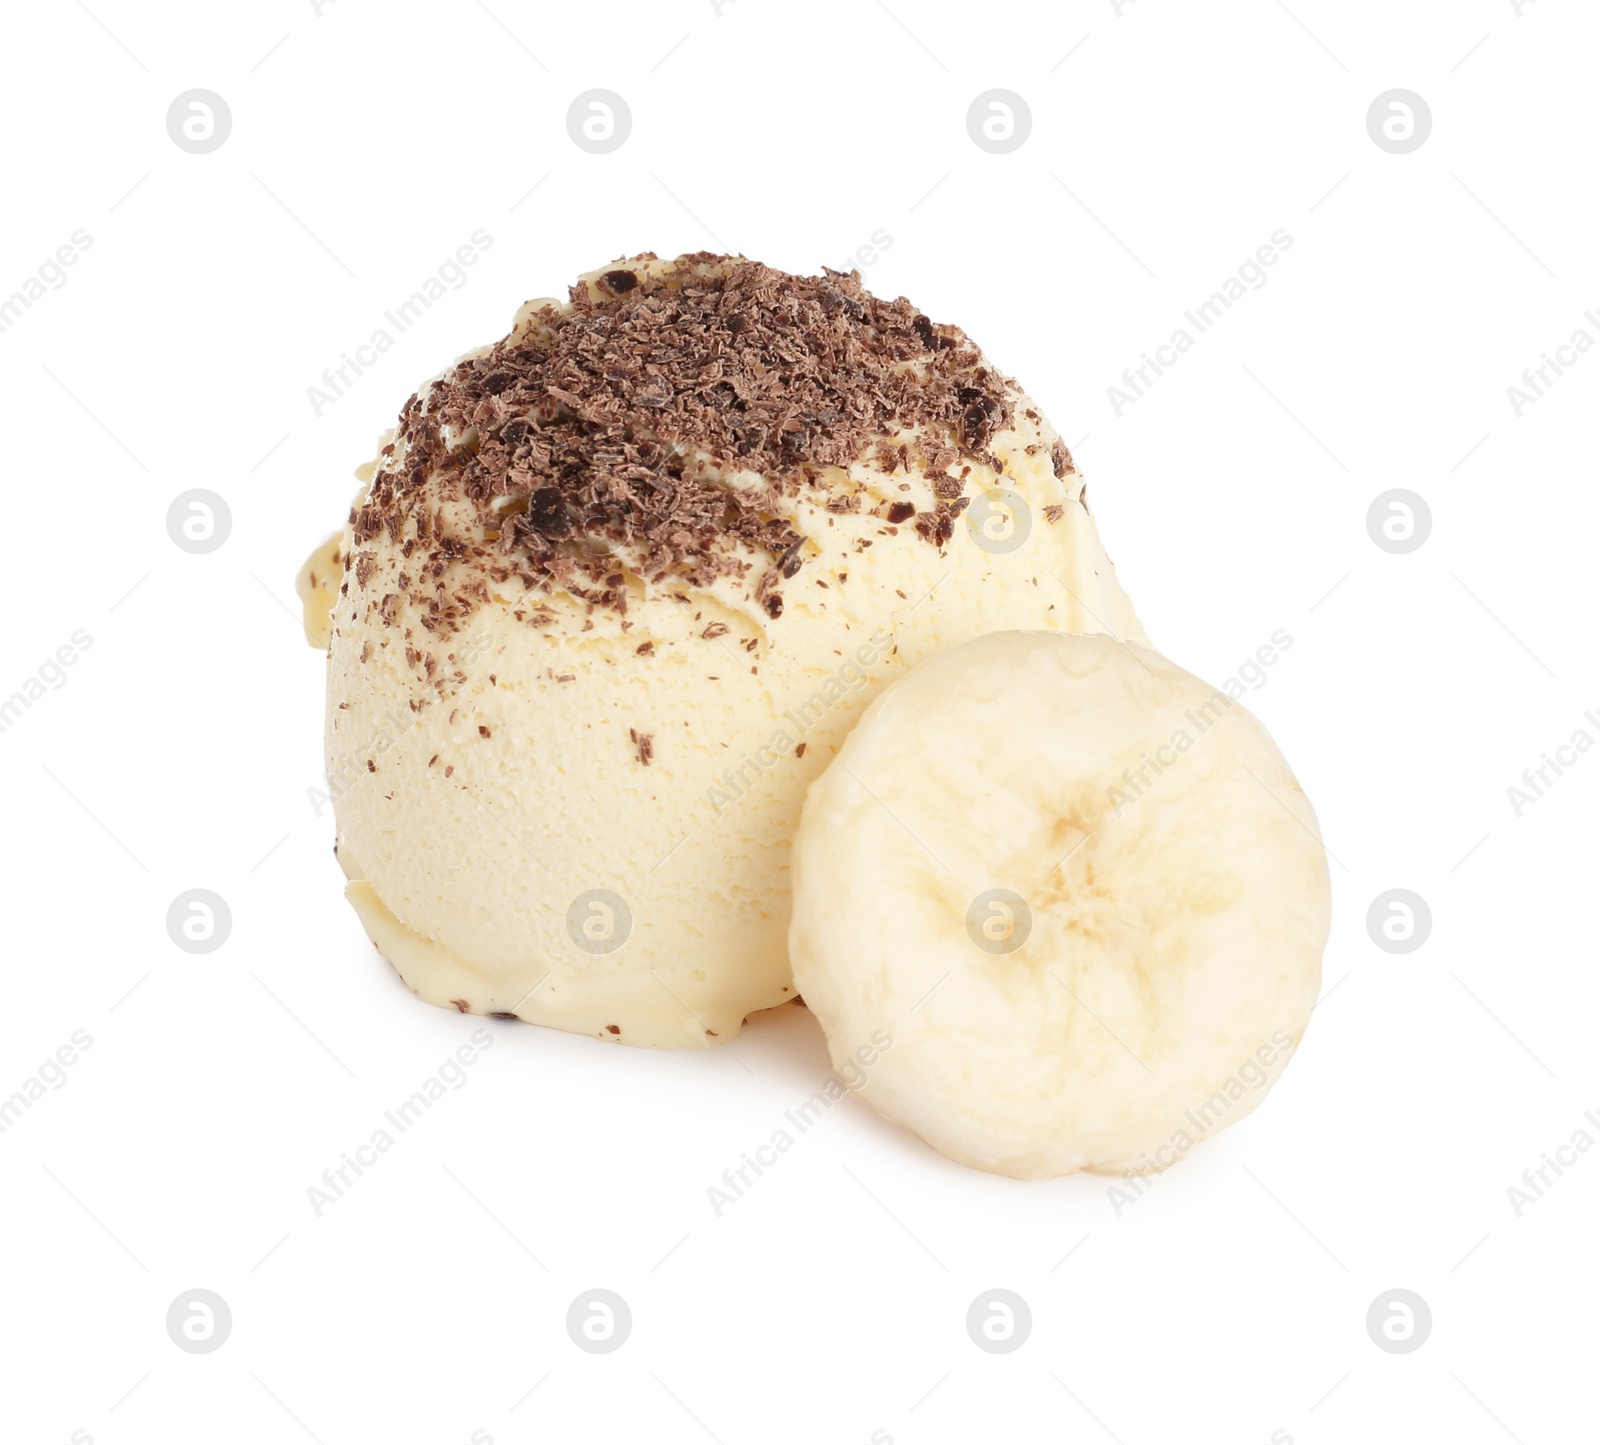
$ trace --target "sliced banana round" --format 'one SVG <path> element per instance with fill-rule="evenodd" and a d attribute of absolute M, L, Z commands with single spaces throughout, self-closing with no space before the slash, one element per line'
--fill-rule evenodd
<path fill-rule="evenodd" d="M 825 1029 L 834 1065 L 880 1113 L 907 1126 L 953 1160 L 1017 1178 L 1049 1177 L 1081 1169 L 1136 1174 L 1162 1169 L 1257 1105 L 1297 1045 L 1316 999 L 1331 912 L 1327 863 L 1312 806 L 1262 724 L 1234 700 L 1150 650 L 1102 635 L 1007 631 L 985 636 L 918 666 L 876 698 L 807 795 L 797 835 L 790 949 L 798 989 Z"/>

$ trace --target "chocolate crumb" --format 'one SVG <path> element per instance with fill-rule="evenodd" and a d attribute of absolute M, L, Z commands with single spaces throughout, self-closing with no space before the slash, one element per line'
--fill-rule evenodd
<path fill-rule="evenodd" d="M 650 763 L 654 752 L 652 735 L 629 728 L 629 739 L 635 744 L 638 760 L 643 765 L 647 767 Z"/>
<path fill-rule="evenodd" d="M 620 1035 L 620 1027 L 614 1024 L 609 1024 L 605 1026 L 607 1032 L 613 1035 Z"/>
<path fill-rule="evenodd" d="M 498 1011 L 492 1011 L 488 1016 L 495 1019 L 508 1020 L 519 1020 L 520 1016 L 514 1012 Z"/>
<path fill-rule="evenodd" d="M 571 535 L 573 529 L 566 502 L 561 492 L 553 487 L 546 487 L 536 491 L 529 496 L 525 511 L 521 514 L 527 518 L 527 523 L 545 538 L 553 541 L 563 539 Z"/>
<path fill-rule="evenodd" d="M 963 407 L 959 420 L 958 433 L 963 445 L 972 448 L 982 448 L 1000 425 L 1004 415 L 1003 404 L 996 398 L 988 395 L 977 387 L 958 387 L 957 396 Z"/>
<path fill-rule="evenodd" d="M 804 539 L 799 539 L 787 549 L 779 560 L 778 570 L 785 579 L 792 578 L 800 569 L 803 563 L 800 553 L 804 545 Z"/>
<path fill-rule="evenodd" d="M 904 501 L 896 501 L 889 506 L 886 519 L 893 524 L 903 523 L 915 515 L 916 509 L 912 503 Z"/>
<path fill-rule="evenodd" d="M 804 742 L 800 742 L 795 746 L 794 755 L 798 758 L 803 757 L 808 745 Z"/>
<path fill-rule="evenodd" d="M 1009 421 L 1013 387 L 956 327 L 936 326 L 906 300 L 885 301 L 864 290 L 855 272 L 796 277 L 745 259 L 700 252 L 643 273 L 619 266 L 572 290 L 569 307 L 545 307 L 528 326 L 462 362 L 408 401 L 361 505 L 354 509 L 346 574 L 391 627 L 404 609 L 436 638 L 449 637 L 508 584 L 626 615 L 636 583 L 678 597 L 728 576 L 742 581 L 774 620 L 783 602 L 766 578 L 791 578 L 802 564 L 804 542 L 787 519 L 790 499 L 808 499 L 828 510 L 858 511 L 860 496 L 839 494 L 837 473 L 886 446 L 896 450 L 902 475 L 944 476 L 957 462 L 992 464 L 985 447 Z M 374 562 L 379 538 L 412 556 L 403 591 L 383 591 L 394 575 Z M 721 474 L 734 470 L 754 474 L 760 485 L 729 487 Z M 525 619 L 548 627 L 553 616 L 536 608 Z M 938 545 L 940 526 L 919 534 Z"/>
<path fill-rule="evenodd" d="M 470 1007 L 467 1001 L 463 999 L 455 999 L 450 1001 L 462 1014 L 471 1012 Z"/>

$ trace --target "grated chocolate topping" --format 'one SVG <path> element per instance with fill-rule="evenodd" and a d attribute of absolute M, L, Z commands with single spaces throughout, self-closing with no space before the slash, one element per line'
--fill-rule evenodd
<path fill-rule="evenodd" d="M 936 503 L 920 515 L 908 500 L 880 506 L 880 514 L 942 549 L 966 503 L 964 480 L 975 462 L 1001 469 L 985 448 L 1012 420 L 1013 388 L 958 327 L 934 323 L 903 298 L 887 302 L 865 291 L 856 272 L 802 278 L 745 259 L 702 252 L 679 257 L 664 268 L 648 253 L 572 289 L 569 308 L 548 304 L 484 354 L 464 360 L 407 403 L 364 501 L 353 514 L 353 578 L 365 590 L 373 569 L 369 542 L 385 534 L 416 564 L 408 593 L 430 631 L 448 634 L 489 596 L 488 582 L 519 581 L 528 591 L 566 590 L 590 604 L 626 611 L 625 570 L 646 582 L 700 585 L 751 570 L 741 551 L 771 559 L 749 590 L 772 619 L 782 615 L 780 585 L 805 564 L 805 541 L 782 512 L 781 500 L 812 492 L 830 511 L 858 510 L 861 498 L 840 495 L 839 469 L 870 455 L 884 469 L 926 472 Z M 759 486 L 727 484 L 729 470 L 756 473 Z M 1058 475 L 1072 466 L 1063 446 L 1052 459 Z"/>

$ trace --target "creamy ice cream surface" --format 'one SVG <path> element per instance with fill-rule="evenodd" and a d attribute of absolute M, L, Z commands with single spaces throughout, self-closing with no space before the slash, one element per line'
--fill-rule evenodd
<path fill-rule="evenodd" d="M 795 996 L 785 942 L 790 914 L 790 850 L 804 794 L 876 692 L 915 665 L 984 633 L 1021 628 L 1144 637 L 1097 536 L 1076 465 L 1040 410 L 956 328 L 865 292 L 854 275 L 792 276 L 747 260 L 700 253 L 667 260 L 637 255 L 580 279 L 567 302 L 526 302 L 507 338 L 460 361 L 409 399 L 341 533 L 317 551 L 300 578 L 310 637 L 328 648 L 327 759 L 348 896 L 378 949 L 423 999 L 643 1046 L 703 1048 L 732 1038 L 747 1015 Z"/>

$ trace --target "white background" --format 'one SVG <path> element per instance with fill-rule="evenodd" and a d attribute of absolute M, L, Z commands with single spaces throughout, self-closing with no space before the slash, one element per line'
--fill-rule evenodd
<path fill-rule="evenodd" d="M 2 736 L 7 1005 L 0 1013 L 0 1097 L 82 1029 L 94 1043 L 0 1138 L 4 1242 L 0 1433 L 8 1441 L 186 1442 L 769 1441 L 1486 1442 L 1594 1439 L 1597 1150 L 1517 1214 L 1506 1192 L 1599 1111 L 1592 830 L 1600 757 L 1589 752 L 1519 818 L 1505 791 L 1600 708 L 1592 629 L 1597 355 L 1585 356 L 1519 417 L 1505 390 L 1600 308 L 1593 173 L 1598 16 L 1575 0 L 1434 3 L 1112 0 L 964 5 L 684 0 L 543 8 L 527 0 L 218 4 L 91 0 L 7 11 L 0 113 L 7 139 L 0 296 L 83 228 L 93 245 L 0 339 L 8 444 L 0 696 L 20 687 L 79 628 L 93 644 Z M 341 897 L 328 813 L 317 817 L 323 668 L 294 615 L 294 570 L 349 506 L 353 472 L 419 379 L 506 329 L 517 305 L 627 251 L 736 250 L 794 271 L 839 264 L 879 229 L 892 238 L 864 279 L 968 330 L 1074 442 L 1104 539 L 1156 645 L 1218 683 L 1280 628 L 1294 640 L 1247 702 L 1275 733 L 1321 813 L 1336 893 L 1324 997 L 1293 1066 L 1257 1113 L 1199 1150 L 1119 1216 L 1097 1177 L 1024 1184 L 962 1170 L 850 1100 L 718 1218 L 705 1193 L 826 1077 L 821 1035 L 798 1007 L 754 1019 L 733 1050 L 697 1056 L 646 1053 L 422 1007 L 379 960 Z M 306 1192 L 478 1028 L 495 1042 L 455 1091 L 319 1219 Z M 1294 244 L 1248 296 L 1119 418 L 1106 390 L 1280 227 Z M 494 245 L 449 295 L 319 418 L 306 391 L 480 227 Z M 634 1332 L 615 1354 L 582 1354 L 564 1330 L 568 1302 L 597 1286 L 629 1301 Z M 1033 1335 L 1011 1355 L 983 1354 L 965 1334 L 968 1303 L 997 1286 L 1030 1302 Z M 566 134 L 567 104 L 592 86 L 625 96 L 634 130 L 613 155 L 586 155 Z M 967 104 L 995 86 L 1025 97 L 1034 128 L 1018 151 L 994 157 L 968 140 Z M 199 1286 L 227 1299 L 233 1333 L 214 1354 L 180 1352 L 163 1324 L 170 1301 Z M 1368 1304 L 1400 1286 L 1430 1303 L 1433 1333 L 1413 1354 L 1385 1354 L 1366 1334 Z M 1420 550 L 1390 556 L 1368 538 L 1367 507 L 1393 486 L 1427 498 L 1433 530 Z M 195 486 L 228 499 L 232 535 L 205 557 L 168 540 L 167 506 Z M 228 900 L 232 936 L 204 957 L 173 947 L 167 905 L 197 886 Z M 1402 157 L 1368 138 L 1367 106 L 1395 86 L 1426 97 L 1433 133 Z M 1367 906 L 1397 886 L 1429 901 L 1432 936 L 1396 957 L 1368 938 Z M 227 99 L 233 132 L 208 156 L 168 139 L 167 106 L 195 86 Z"/>

